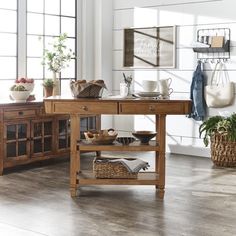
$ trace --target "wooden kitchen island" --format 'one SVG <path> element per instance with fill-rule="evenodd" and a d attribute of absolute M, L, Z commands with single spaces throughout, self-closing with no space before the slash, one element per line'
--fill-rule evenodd
<path fill-rule="evenodd" d="M 82 185 L 155 185 L 159 192 L 159 197 L 163 199 L 165 190 L 165 163 L 166 115 L 181 115 L 190 113 L 191 101 L 189 100 L 173 100 L 143 99 L 111 99 L 107 98 L 95 99 L 78 99 L 70 97 L 58 97 L 49 97 L 44 100 L 46 113 L 53 114 L 70 114 L 71 130 L 70 167 L 70 192 L 72 197 L 75 197 L 77 192 L 77 188 Z M 157 133 L 156 137 L 156 141 L 152 141 L 149 145 L 140 145 L 138 141 L 128 145 L 115 144 L 111 145 L 95 145 L 83 143 L 80 139 L 79 135 L 80 131 L 80 121 L 79 117 L 83 115 L 91 115 L 94 114 L 125 115 L 155 115 L 156 121 L 156 129 Z M 84 171 L 80 169 L 80 151 L 112 151 L 133 151 L 137 152 L 148 151 L 155 151 L 155 172 L 151 172 L 139 173 L 137 179 L 96 179 L 91 171 Z"/>

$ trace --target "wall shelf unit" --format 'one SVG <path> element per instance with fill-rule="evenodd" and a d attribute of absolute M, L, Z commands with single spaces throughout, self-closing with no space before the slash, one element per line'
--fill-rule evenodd
<path fill-rule="evenodd" d="M 207 59 L 214 60 L 228 60 L 230 57 L 230 29 L 228 28 L 214 28 L 212 29 L 199 29 L 197 32 L 197 43 L 201 43 L 206 45 L 206 47 L 193 47 L 193 51 L 197 53 L 197 58 L 200 60 L 209 60 Z"/>

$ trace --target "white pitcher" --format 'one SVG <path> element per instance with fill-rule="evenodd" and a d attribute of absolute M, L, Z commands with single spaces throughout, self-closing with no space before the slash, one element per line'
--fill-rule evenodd
<path fill-rule="evenodd" d="M 172 87 L 171 89 L 170 86 L 172 82 L 172 79 L 170 78 L 166 78 L 168 79 L 163 79 L 159 80 L 159 87 L 160 93 L 164 96 L 169 96 L 173 91 Z"/>

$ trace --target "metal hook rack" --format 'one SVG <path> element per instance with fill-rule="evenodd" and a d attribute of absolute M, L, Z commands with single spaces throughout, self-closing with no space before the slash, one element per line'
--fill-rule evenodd
<path fill-rule="evenodd" d="M 230 29 L 228 28 L 214 28 L 210 29 L 199 29 L 197 32 L 197 42 L 203 43 L 207 45 L 209 45 L 209 47 L 205 47 L 193 48 L 194 52 L 197 52 L 197 59 L 202 61 L 203 62 L 209 62 L 213 63 L 218 62 L 227 62 L 230 58 Z M 221 47 L 211 47 L 211 38 L 215 36 L 223 36 L 223 46 Z"/>

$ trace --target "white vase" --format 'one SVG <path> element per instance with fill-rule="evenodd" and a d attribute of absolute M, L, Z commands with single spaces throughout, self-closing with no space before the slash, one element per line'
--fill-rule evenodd
<path fill-rule="evenodd" d="M 56 96 L 61 95 L 60 90 L 60 81 L 58 77 L 56 72 L 53 72 L 53 80 L 54 84 L 53 91 L 53 96 Z"/>

